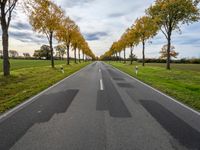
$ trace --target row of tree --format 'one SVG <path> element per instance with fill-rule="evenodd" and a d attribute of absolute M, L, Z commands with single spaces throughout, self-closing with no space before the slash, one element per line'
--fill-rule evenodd
<path fill-rule="evenodd" d="M 50 60 L 51 58 L 51 49 L 49 45 L 42 45 L 40 48 L 40 49 L 34 51 L 33 57 L 39 59 L 43 59 Z M 54 57 L 54 58 L 62 60 L 64 59 L 64 55 L 66 54 L 66 50 L 67 48 L 65 44 L 60 44 L 54 47 L 54 48 L 56 52 L 55 55 L 53 53 Z M 81 63 L 81 60 L 87 59 L 87 55 L 85 59 L 84 57 L 85 57 L 83 54 L 81 59 L 81 49 L 78 49 L 78 57 L 75 55 L 77 55 L 76 50 L 73 49 L 74 53 L 74 60 L 76 64 L 77 62 Z"/>
<path fill-rule="evenodd" d="M 200 15 L 200 11 L 198 7 L 199 1 L 200 0 L 156 0 L 154 4 L 149 7 L 146 11 L 146 15 L 136 20 L 135 22 L 131 27 L 126 30 L 118 41 L 113 43 L 111 47 L 101 58 L 102 59 L 110 56 L 121 57 L 121 52 L 124 51 L 124 63 L 126 60 L 126 48 L 130 47 L 131 65 L 133 61 L 133 48 L 137 46 L 138 44 L 142 43 L 142 47 L 143 47 L 142 51 L 143 61 L 143 67 L 145 64 L 145 43 L 151 38 L 152 38 L 157 35 L 157 34 L 160 30 L 164 35 L 167 40 L 167 46 L 165 46 L 166 52 L 161 52 L 162 55 L 166 57 L 167 61 L 167 69 L 170 69 L 170 58 L 175 54 L 171 52 L 171 49 L 173 49 L 171 45 L 171 40 L 172 32 L 177 29 L 180 30 L 180 26 L 183 24 L 188 24 L 199 20 Z"/>
<path fill-rule="evenodd" d="M 66 47 L 67 51 L 67 63 L 69 66 L 70 62 L 70 57 L 69 52 L 71 47 L 74 52 L 74 56 L 76 61 L 77 48 L 79 53 L 79 57 L 80 57 L 80 53 L 82 50 L 83 55 L 86 55 L 94 59 L 95 57 L 84 38 L 75 22 L 68 17 L 66 17 L 64 11 L 53 2 L 49 0 L 33 0 L 28 2 L 25 6 L 28 11 L 30 23 L 35 31 L 45 34 L 49 42 L 50 49 L 51 63 L 52 67 L 54 67 L 53 37 L 61 43 L 63 44 L 56 48 L 64 49 L 62 48 Z"/>
<path fill-rule="evenodd" d="M 89 47 L 88 44 L 81 33 L 79 28 L 72 19 L 66 16 L 64 12 L 61 7 L 57 6 L 55 3 L 50 0 L 27 0 L 22 2 L 26 12 L 29 18 L 30 23 L 35 31 L 40 33 L 45 34 L 48 40 L 50 49 L 51 63 L 52 67 L 54 67 L 54 58 L 53 39 L 55 39 L 59 42 L 66 46 L 67 52 L 67 64 L 70 64 L 70 58 L 69 53 L 71 47 L 74 52 L 75 58 L 76 60 L 77 49 L 80 58 L 80 52 L 82 52 L 84 56 L 90 57 L 91 59 L 95 59 L 95 56 L 92 51 Z M 3 57 L 3 68 L 4 76 L 10 75 L 10 67 L 8 49 L 9 44 L 8 41 L 9 36 L 8 33 L 13 11 L 18 3 L 18 0 L 0 0 L 0 20 L 2 32 Z"/>

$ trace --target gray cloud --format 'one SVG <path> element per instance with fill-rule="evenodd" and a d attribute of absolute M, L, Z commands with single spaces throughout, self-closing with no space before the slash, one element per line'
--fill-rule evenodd
<path fill-rule="evenodd" d="M 26 22 L 22 23 L 23 22 L 17 22 L 12 24 L 11 23 L 11 28 L 13 28 L 19 30 L 30 30 L 31 29 L 31 25 Z"/>
<path fill-rule="evenodd" d="M 125 15 L 125 13 L 111 13 L 113 14 L 109 14 L 108 17 L 111 18 L 116 18 L 121 17 Z"/>
<path fill-rule="evenodd" d="M 44 37 L 37 35 L 34 36 L 34 35 L 31 34 L 33 33 L 27 32 L 13 31 L 11 33 L 10 31 L 10 36 L 22 42 L 35 43 L 39 44 L 46 43 L 47 41 Z"/>
<path fill-rule="evenodd" d="M 91 41 L 99 40 L 101 37 L 104 37 L 108 35 L 108 33 L 106 32 L 97 32 L 93 33 L 86 33 L 84 34 L 86 39 L 86 40 Z"/>
<path fill-rule="evenodd" d="M 96 1 L 94 0 L 66 0 L 64 1 L 63 1 L 61 6 L 67 8 L 71 8 L 75 6 L 80 6 L 88 3 L 91 2 Z"/>

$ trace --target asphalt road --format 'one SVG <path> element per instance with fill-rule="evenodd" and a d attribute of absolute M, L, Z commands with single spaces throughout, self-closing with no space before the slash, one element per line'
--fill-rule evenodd
<path fill-rule="evenodd" d="M 0 117 L 0 150 L 5 150 L 9 149 L 16 150 L 174 150 L 200 150 L 200 114 L 176 102 L 160 93 L 104 63 L 99 62 L 95 62 L 72 76 L 64 80 L 55 86 L 40 94 Z"/>

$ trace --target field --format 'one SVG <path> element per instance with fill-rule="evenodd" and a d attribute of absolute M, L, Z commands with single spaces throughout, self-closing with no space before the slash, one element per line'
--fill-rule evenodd
<path fill-rule="evenodd" d="M 1 68 L 0 75 L 0 112 L 4 112 L 9 109 L 12 108 L 18 104 L 19 104 L 25 100 L 54 84 L 60 80 L 79 70 L 90 63 L 91 62 L 85 62 L 80 64 L 76 64 L 72 62 L 69 66 L 65 65 L 65 61 L 55 61 L 56 66 L 53 70 L 50 66 L 50 61 L 42 60 L 11 60 L 11 76 L 7 77 L 4 77 Z M 61 73 L 60 67 L 61 65 L 64 67 L 65 73 Z M 2 67 L 2 61 L 1 59 L 0 64 Z"/>
<path fill-rule="evenodd" d="M 49 66 L 51 64 L 50 61 L 42 60 L 18 60 L 12 59 L 10 60 L 11 68 L 9 69 L 14 70 L 25 68 L 36 67 Z M 55 63 L 55 65 L 65 64 L 65 61 L 56 60 Z M 2 59 L 0 59 L 0 71 L 1 73 L 3 69 L 2 64 Z"/>
<path fill-rule="evenodd" d="M 165 93 L 173 97 L 191 107 L 197 110 L 200 110 L 200 65 L 198 64 L 172 64 L 172 69 L 170 70 L 166 70 L 165 68 L 165 64 L 148 64 L 144 67 L 141 66 L 141 64 L 135 63 L 131 66 L 130 63 L 122 64 L 124 63 L 114 62 L 107 62 L 110 64 L 119 69 L 144 82 Z M 139 68 L 139 73 L 137 77 L 134 72 L 134 67 L 137 65 Z"/>

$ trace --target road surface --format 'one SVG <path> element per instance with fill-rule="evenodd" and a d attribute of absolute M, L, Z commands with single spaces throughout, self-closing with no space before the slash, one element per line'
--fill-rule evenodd
<path fill-rule="evenodd" d="M 188 150 L 186 149 L 196 150 L 200 149 L 200 114 L 174 101 L 168 97 L 143 84 L 127 75 L 101 62 L 95 62 L 72 76 L 64 80 L 58 84 L 24 103 L 8 113 L 0 117 L 0 150 L 5 150 L 9 149 L 14 150 L 174 150 Z"/>

